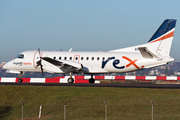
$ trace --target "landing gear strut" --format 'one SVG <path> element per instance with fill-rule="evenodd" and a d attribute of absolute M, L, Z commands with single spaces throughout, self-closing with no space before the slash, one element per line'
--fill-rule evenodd
<path fill-rule="evenodd" d="M 21 71 L 19 75 L 19 77 L 18 82 L 21 83 L 23 82 L 22 76 L 23 72 Z"/>
<path fill-rule="evenodd" d="M 93 79 L 93 74 L 91 74 L 91 78 L 89 79 L 89 83 L 94 83 L 95 81 L 94 77 Z"/>
<path fill-rule="evenodd" d="M 70 76 L 67 81 L 69 83 L 74 83 L 74 79 L 72 77 L 72 72 L 70 72 Z"/>

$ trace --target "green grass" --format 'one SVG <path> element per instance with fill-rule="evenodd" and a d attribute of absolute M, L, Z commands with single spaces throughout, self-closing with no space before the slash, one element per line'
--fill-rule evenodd
<path fill-rule="evenodd" d="M 24 120 L 34 120 L 38 119 L 39 106 L 42 105 L 42 120 L 54 120 L 58 119 L 63 120 L 64 110 L 64 105 L 62 100 L 68 100 L 66 105 L 67 113 L 66 120 L 104 120 L 105 105 L 104 104 L 103 99 L 108 99 L 108 105 L 107 103 L 108 113 L 108 120 L 121 120 L 119 119 L 128 120 L 137 120 L 141 119 L 146 120 L 151 120 L 151 106 L 150 99 L 154 99 L 154 119 L 163 120 L 173 120 L 180 119 L 180 89 L 160 89 L 138 88 L 116 88 L 94 87 L 89 87 L 53 86 L 16 86 L 0 85 L 0 119 L 7 120 L 21 120 L 21 109 L 20 100 L 25 102 L 24 107 Z"/>

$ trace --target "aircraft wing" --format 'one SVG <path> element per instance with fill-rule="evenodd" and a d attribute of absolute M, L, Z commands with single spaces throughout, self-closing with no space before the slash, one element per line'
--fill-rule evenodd
<path fill-rule="evenodd" d="M 64 60 L 57 60 L 47 57 L 42 57 L 41 59 L 46 61 L 47 62 L 48 62 L 60 68 L 61 69 L 72 69 L 79 70 L 83 68 L 82 64 L 81 64 L 77 62 Z"/>

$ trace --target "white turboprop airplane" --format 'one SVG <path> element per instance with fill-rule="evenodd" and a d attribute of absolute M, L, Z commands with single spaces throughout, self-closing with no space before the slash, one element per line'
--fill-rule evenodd
<path fill-rule="evenodd" d="M 116 73 L 129 72 L 162 65 L 166 64 L 175 60 L 169 56 L 171 45 L 173 38 L 175 28 L 176 20 L 174 19 L 166 19 L 161 25 L 155 33 L 146 44 L 139 45 L 131 47 L 121 49 L 113 50 L 106 52 L 72 52 L 71 50 L 67 52 L 59 51 L 26 51 L 21 53 L 14 59 L 6 63 L 3 67 L 5 69 L 12 73 L 19 73 L 19 82 L 23 82 L 22 77 L 22 73 L 26 71 L 40 72 L 44 72 L 57 73 L 70 73 L 70 77 L 67 79 L 68 83 L 73 83 L 74 81 L 73 76 L 72 78 L 72 73 L 86 73 L 91 74 L 91 78 L 89 79 L 89 83 L 94 83 L 95 79 L 93 78 L 93 74 L 106 73 Z"/>

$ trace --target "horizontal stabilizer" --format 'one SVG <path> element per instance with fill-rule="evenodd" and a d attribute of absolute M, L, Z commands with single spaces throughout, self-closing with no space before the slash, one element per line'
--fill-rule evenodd
<path fill-rule="evenodd" d="M 156 58 L 161 59 L 158 57 L 149 50 L 148 49 L 147 47 L 140 47 L 138 48 L 142 56 L 145 58 L 151 59 Z"/>

